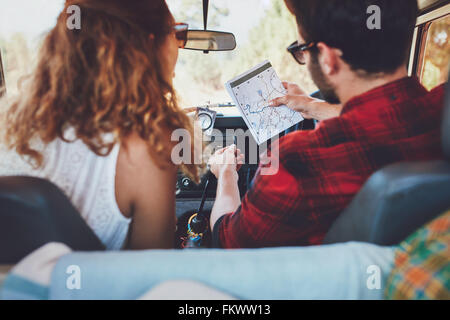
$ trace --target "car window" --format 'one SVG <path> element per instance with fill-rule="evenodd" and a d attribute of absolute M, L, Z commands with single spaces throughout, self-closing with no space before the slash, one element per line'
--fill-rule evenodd
<path fill-rule="evenodd" d="M 431 22 L 427 27 L 427 31 L 424 33 L 425 41 L 421 56 L 423 60 L 419 76 L 422 83 L 428 90 L 430 90 L 439 85 L 446 82 L 448 77 L 450 60 L 450 15 L 447 15 Z"/>

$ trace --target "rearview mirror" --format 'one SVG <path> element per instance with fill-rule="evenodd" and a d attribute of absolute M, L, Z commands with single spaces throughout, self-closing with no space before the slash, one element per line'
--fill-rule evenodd
<path fill-rule="evenodd" d="M 187 42 L 184 49 L 206 51 L 204 52 L 213 51 L 230 51 L 236 49 L 236 43 L 235 36 L 231 33 L 215 31 L 203 30 L 188 30 Z"/>

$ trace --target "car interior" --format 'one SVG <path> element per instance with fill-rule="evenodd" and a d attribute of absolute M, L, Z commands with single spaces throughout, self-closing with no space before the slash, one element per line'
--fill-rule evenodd
<path fill-rule="evenodd" d="M 447 85 L 443 119 L 441 123 L 435 123 L 442 128 L 442 146 L 446 159 L 441 161 L 401 163 L 390 165 L 373 174 L 347 208 L 335 222 L 325 238 L 324 244 L 331 244 L 355 241 L 387 246 L 398 244 L 414 232 L 450 208 L 450 86 Z M 18 176 L 14 177 L 0 177 L 0 285 L 10 269 L 22 259 L 35 250 L 50 242 L 61 242 L 76 251 L 104 251 L 105 247 L 61 190 L 50 182 L 39 178 Z M 427 80 L 427 58 L 433 49 L 431 33 L 436 23 L 450 20 L 450 5 L 449 1 L 429 0 L 419 0 L 420 14 L 416 24 L 409 62 L 409 75 L 415 76 L 425 84 Z M 184 232 L 188 218 L 195 212 L 210 213 L 216 196 L 216 181 L 206 174 L 198 185 L 180 171 L 176 185 L 176 214 L 179 220 L 178 230 Z M 239 42 L 232 33 L 208 30 L 208 1 L 198 1 L 203 8 L 204 30 L 192 30 L 186 49 L 192 49 L 195 54 L 208 56 L 217 51 L 234 51 Z M 213 127 L 223 133 L 222 145 L 226 146 L 234 143 L 236 137 L 227 135 L 227 130 L 248 129 L 243 117 L 235 112 L 234 102 L 200 105 L 206 109 L 215 111 L 216 117 L 203 130 Z M 241 197 L 246 193 L 258 168 L 258 164 L 244 164 L 239 173 L 239 186 Z M 314 120 L 306 120 L 286 131 L 283 135 L 299 130 L 313 130 L 318 123 Z M 0 89 L 5 87 L 4 61 L 0 52 Z M 258 150 L 259 146 L 250 134 L 246 140 L 246 150 Z M 448 80 L 448 68 L 440 83 L 428 84 L 430 88 Z M 312 96 L 320 98 L 321 92 L 314 92 Z M 9 94 L 3 88 L 0 94 Z M 247 153 L 245 157 L 249 159 L 251 155 Z M 446 37 L 450 37 L 448 28 Z M 446 44 L 448 50 L 449 42 L 448 38 Z M 447 66 L 450 59 L 447 54 Z M 175 240 L 180 239 L 177 233 Z"/>

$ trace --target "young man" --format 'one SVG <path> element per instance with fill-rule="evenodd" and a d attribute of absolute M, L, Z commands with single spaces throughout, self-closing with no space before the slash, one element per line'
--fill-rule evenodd
<path fill-rule="evenodd" d="M 241 202 L 238 189 L 237 161 L 222 161 L 235 158 L 235 146 L 217 152 L 210 161 L 211 169 L 218 179 L 217 197 L 212 212 L 211 221 L 216 245 L 226 248 L 315 245 L 320 244 L 333 222 L 346 207 L 372 173 L 395 162 L 439 159 L 443 157 L 440 145 L 440 121 L 443 103 L 443 85 L 429 92 L 415 79 L 407 76 L 407 63 L 418 9 L 416 0 L 286 0 L 288 7 L 296 17 L 298 25 L 298 44 L 290 49 L 298 63 L 306 65 L 314 81 L 326 97 L 341 102 L 341 107 L 305 100 L 305 96 L 296 86 L 288 86 L 288 96 L 273 102 L 274 106 L 283 103 L 294 108 L 300 100 L 303 105 L 315 104 L 315 108 L 326 115 L 316 130 L 309 132 L 296 132 L 279 139 L 280 168 L 275 175 L 263 175 L 259 170 L 250 189 Z M 368 8 L 375 5 L 381 19 L 379 29 L 370 27 Z"/>

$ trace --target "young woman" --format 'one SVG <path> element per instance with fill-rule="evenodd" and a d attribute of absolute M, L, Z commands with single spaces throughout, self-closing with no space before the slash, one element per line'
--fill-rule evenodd
<path fill-rule="evenodd" d="M 178 167 L 170 160 L 172 142 L 170 137 L 173 130 L 181 128 L 193 131 L 190 119 L 178 108 L 172 82 L 179 47 L 184 45 L 185 26 L 176 24 L 164 0 L 67 0 L 55 26 L 47 36 L 41 50 L 37 68 L 23 89 L 20 97 L 8 107 L 7 114 L 1 117 L 6 123 L 2 125 L 6 134 L 0 154 L 0 175 L 30 175 L 50 180 L 62 189 L 108 249 L 172 248 L 175 226 L 175 186 Z M 81 29 L 70 30 L 66 24 L 71 15 L 66 11 L 71 4 L 81 8 Z M 180 168 L 192 178 L 198 179 L 198 169 L 193 165 L 184 165 Z"/>

